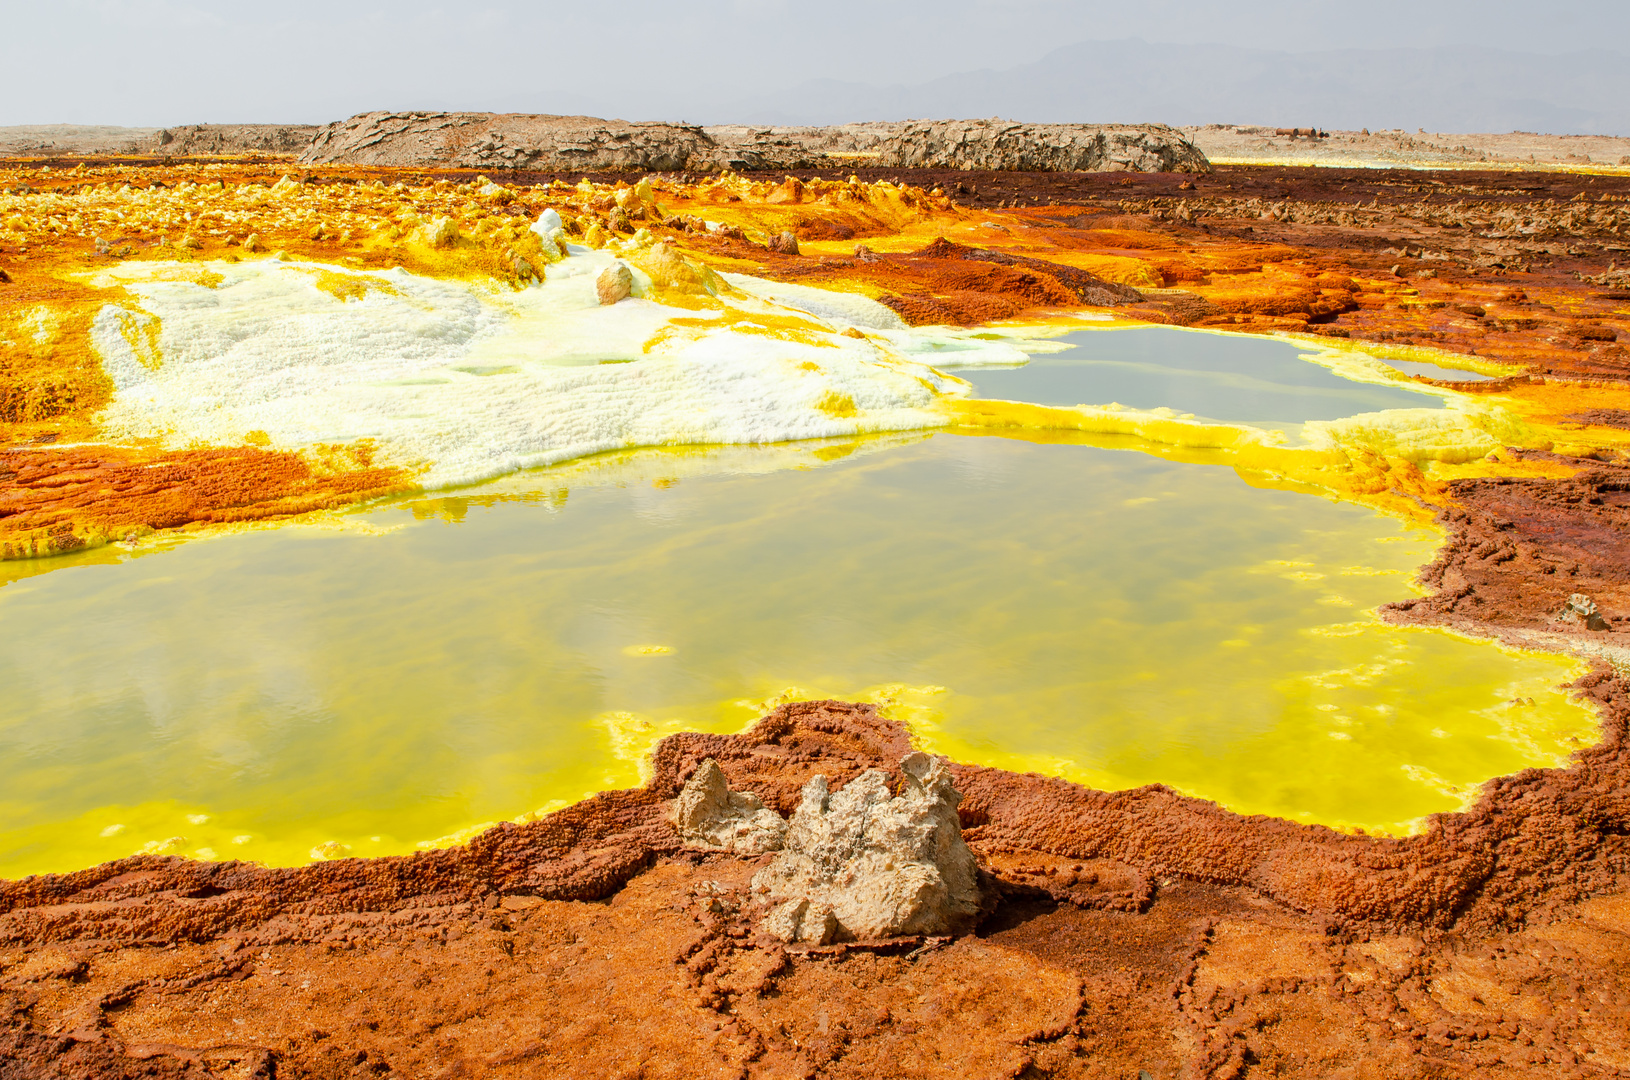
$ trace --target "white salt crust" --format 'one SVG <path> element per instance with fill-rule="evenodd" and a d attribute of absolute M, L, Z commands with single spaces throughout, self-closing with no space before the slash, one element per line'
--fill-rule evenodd
<path fill-rule="evenodd" d="M 92 334 L 117 391 L 99 420 L 106 438 L 163 440 L 168 445 L 234 445 L 261 431 L 280 449 L 373 438 L 391 463 L 419 467 L 425 487 L 457 485 L 606 450 L 640 446 L 761 443 L 937 427 L 948 421 L 936 398 L 966 393 L 966 385 L 929 367 L 928 362 L 1013 364 L 1025 358 L 1015 345 L 946 328 L 906 328 L 890 310 L 864 297 L 733 276 L 728 306 L 751 313 L 800 314 L 814 332 L 774 336 L 731 329 L 717 312 L 687 310 L 636 297 L 602 308 L 595 300 L 594 279 L 614 256 L 573 246 L 542 285 L 520 291 L 419 277 L 400 269 L 370 274 L 322 264 L 266 260 L 238 263 L 126 264 L 96 276 L 105 284 L 121 283 L 138 301 L 132 309 L 109 304 L 97 315 Z M 371 287 L 361 299 L 342 300 L 317 286 L 323 272 Z M 673 327 L 675 318 L 722 321 L 719 329 Z M 195 280 L 202 269 L 222 277 L 213 287 Z M 851 325 L 868 329 L 869 339 L 842 335 Z M 650 281 L 636 272 L 636 294 L 645 293 Z M 156 319 L 157 357 L 148 343 Z"/>

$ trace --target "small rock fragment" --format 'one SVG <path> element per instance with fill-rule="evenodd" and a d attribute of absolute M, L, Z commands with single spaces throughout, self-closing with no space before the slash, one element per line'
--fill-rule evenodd
<path fill-rule="evenodd" d="M 838 928 L 837 920 L 831 908 L 822 904 L 814 904 L 807 900 L 787 901 L 770 913 L 760 924 L 760 929 L 770 936 L 789 944 L 800 943 L 825 946 L 835 940 Z"/>
<path fill-rule="evenodd" d="M 261 244 L 259 236 L 255 233 L 251 233 L 242 243 L 242 247 L 245 251 L 252 252 L 263 250 Z"/>
<path fill-rule="evenodd" d="M 1591 631 L 1606 631 L 1612 628 L 1600 614 L 1596 604 L 1586 594 L 1576 593 L 1571 595 L 1556 617 L 1557 621 L 1575 628 L 1580 628 Z"/>
<path fill-rule="evenodd" d="M 451 246 L 459 239 L 459 232 L 456 225 L 448 218 L 444 217 L 436 219 L 424 227 L 423 232 L 424 240 L 427 245 L 437 248 Z"/>
<path fill-rule="evenodd" d="M 530 227 L 531 231 L 538 235 L 540 239 L 553 242 L 553 233 L 563 230 L 563 220 L 557 211 L 551 208 L 544 210 Z"/>
<path fill-rule="evenodd" d="M 705 759 L 677 797 L 669 818 L 686 844 L 753 855 L 779 850 L 787 831 L 787 822 L 751 793 L 730 791 L 724 773 L 713 758 Z"/>
<path fill-rule="evenodd" d="M 602 305 L 611 305 L 630 295 L 633 282 L 632 273 L 627 265 L 619 261 L 601 272 L 596 281 L 596 290 L 598 302 Z"/>
<path fill-rule="evenodd" d="M 796 256 L 800 253 L 796 236 L 790 231 L 785 231 L 769 238 L 768 247 L 770 251 L 785 255 Z"/>

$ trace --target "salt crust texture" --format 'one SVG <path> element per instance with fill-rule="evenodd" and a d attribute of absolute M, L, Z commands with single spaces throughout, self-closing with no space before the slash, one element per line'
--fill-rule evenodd
<path fill-rule="evenodd" d="M 799 806 L 791 817 L 784 846 L 773 862 L 755 875 L 752 885 L 783 905 L 774 913 L 780 927 L 811 943 L 823 944 L 833 935 L 863 939 L 968 931 L 984 912 L 977 865 L 961 834 L 956 808 L 961 801 L 946 761 L 915 751 L 900 759 L 901 795 L 890 798 L 886 773 L 875 768 L 861 773 L 834 794 L 825 775 L 815 775 L 803 787 Z M 804 926 L 814 916 L 815 927 Z"/>
<path fill-rule="evenodd" d="M 323 264 L 266 260 L 239 263 L 127 264 L 98 274 L 100 283 L 124 285 L 137 304 L 102 308 L 91 334 L 117 390 L 99 422 L 109 439 L 161 439 L 168 445 L 236 445 L 250 436 L 282 449 L 373 439 L 389 463 L 418 468 L 425 487 L 453 486 L 607 450 L 641 446 L 772 442 L 935 427 L 947 423 L 938 395 L 966 393 L 966 386 L 919 361 L 955 355 L 958 365 L 1023 363 L 1020 348 L 948 328 L 906 328 L 892 311 L 865 297 L 732 276 L 726 312 L 686 310 L 643 297 L 651 282 L 636 267 L 634 297 L 608 307 L 597 302 L 594 279 L 617 260 L 610 253 L 574 247 L 539 286 L 518 291 L 417 276 L 400 269 L 366 274 Z M 811 330 L 782 334 L 743 332 L 725 324 L 731 310 L 749 316 L 798 316 Z M 675 319 L 704 323 L 675 333 Z M 850 327 L 865 328 L 869 337 L 844 336 Z"/>
<path fill-rule="evenodd" d="M 969 930 L 985 910 L 979 870 L 962 836 L 956 809 L 961 800 L 945 760 L 913 751 L 900 759 L 901 793 L 891 798 L 886 773 L 877 769 L 865 770 L 834 793 L 825 775 L 815 775 L 803 785 L 798 807 L 788 822 L 752 793 L 730 791 L 724 772 L 713 757 L 704 759 L 673 802 L 668 818 L 680 840 L 688 846 L 747 855 L 778 853 L 753 879 L 753 889 L 774 905 L 759 929 L 786 942 L 824 945 L 835 939 L 880 939 L 904 935 L 943 934 Z"/>
<path fill-rule="evenodd" d="M 543 282 L 528 289 L 420 277 L 399 269 L 368 274 L 326 264 L 282 261 L 123 264 L 92 276 L 99 285 L 122 285 L 135 302 L 104 306 L 91 329 L 116 393 L 98 421 L 111 440 L 157 440 L 170 447 L 256 443 L 283 450 L 372 439 L 382 464 L 408 468 L 426 489 L 470 483 L 605 451 L 653 446 L 759 444 L 934 428 L 957 422 L 950 400 L 968 395 L 969 385 L 938 369 L 1023 364 L 1029 354 L 1062 348 L 1044 328 L 989 330 L 905 326 L 893 311 L 862 295 L 728 274 L 718 299 L 724 310 L 665 305 L 645 272 L 610 253 L 570 245 Z M 1354 445 L 1414 462 L 1472 460 L 1525 437 L 1522 423 L 1502 408 L 1440 390 L 1448 409 L 1395 410 L 1303 425 L 1301 446 L 1323 452 Z M 1285 436 L 1111 404 L 1056 411 L 1051 422 L 1084 430 L 1127 432 L 1182 445 L 1272 444 Z M 1310 357 L 1354 381 L 1400 384 L 1397 373 L 1359 353 Z M 602 305 L 595 279 L 614 266 L 630 270 L 633 296 Z"/>

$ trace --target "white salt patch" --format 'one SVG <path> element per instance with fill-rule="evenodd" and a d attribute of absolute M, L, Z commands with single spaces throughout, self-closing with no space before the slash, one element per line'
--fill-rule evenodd
<path fill-rule="evenodd" d="M 646 353 L 646 345 L 677 318 L 706 321 L 719 317 L 635 298 L 604 307 L 594 300 L 594 277 L 613 257 L 597 251 L 551 266 L 544 286 L 521 291 L 417 277 L 400 270 L 362 275 L 331 266 L 269 261 L 208 266 L 224 278 L 217 287 L 153 278 L 177 274 L 175 265 L 126 264 L 101 276 L 122 282 L 160 326 L 157 367 L 127 324 L 144 316 L 110 304 L 94 320 L 93 338 L 117 391 L 99 420 L 108 438 L 159 438 L 171 445 L 241 443 L 247 431 L 263 431 L 281 448 L 373 438 L 391 462 L 421 466 L 426 487 L 460 484 L 610 449 L 661 445 L 771 442 L 934 427 L 947 422 L 936 395 L 960 385 L 878 343 L 822 332 L 818 346 L 720 327 L 680 327 Z M 347 303 L 316 287 L 317 271 L 381 280 L 389 286 Z M 732 301 L 745 310 L 775 310 L 762 300 Z M 898 330 L 888 336 L 910 345 L 912 331 Z"/>
<path fill-rule="evenodd" d="M 563 229 L 563 222 L 558 212 L 553 209 L 546 209 L 540 215 L 536 222 L 531 226 L 531 230 L 548 240 L 554 231 Z"/>

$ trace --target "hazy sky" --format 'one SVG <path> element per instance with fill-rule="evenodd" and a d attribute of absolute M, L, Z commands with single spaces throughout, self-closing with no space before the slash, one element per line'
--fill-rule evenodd
<path fill-rule="evenodd" d="M 1205 42 L 1288 50 L 1466 45 L 1554 53 L 1586 48 L 1621 49 L 1630 36 L 1630 2 L 1587 0 L 1542 8 L 1512 0 L 1145 0 L 937 0 L 932 4 L 891 0 L 587 0 L 522 4 L 276 0 L 248 3 L 214 0 L 0 0 L 0 124 L 61 123 L 164 125 L 197 122 L 320 122 L 375 108 L 485 108 L 516 98 L 539 103 L 558 98 L 567 113 L 590 103 L 615 104 L 628 119 L 721 120 L 727 117 L 683 115 L 701 101 L 750 100 L 759 87 L 783 89 L 817 77 L 877 84 L 914 83 L 958 72 L 1024 64 L 1063 44 L 1137 36 L 1153 42 Z"/>

